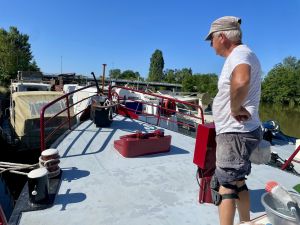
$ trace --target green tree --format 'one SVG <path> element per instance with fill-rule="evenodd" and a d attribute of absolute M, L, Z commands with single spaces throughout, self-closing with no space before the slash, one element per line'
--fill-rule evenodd
<path fill-rule="evenodd" d="M 296 104 L 300 105 L 300 89 L 299 91 L 300 83 L 300 69 L 299 65 L 300 65 L 299 61 L 294 57 L 288 57 L 283 60 L 283 63 L 278 63 L 280 64 L 275 65 L 273 69 L 271 69 L 265 78 L 262 83 L 262 93 L 261 98 L 263 102 L 285 104 L 289 104 L 293 105 Z"/>
<path fill-rule="evenodd" d="M 31 46 L 28 41 L 29 41 L 29 36 L 25 34 L 20 33 L 16 27 L 10 27 L 8 32 L 4 29 L 0 29 L 0 82 L 4 84 L 8 83 L 10 79 L 17 77 L 17 71 L 39 71 L 39 69 L 35 61 L 34 62 L 31 50 Z"/>
<path fill-rule="evenodd" d="M 115 79 L 116 79 L 120 78 L 121 74 L 121 70 L 119 69 L 111 69 L 113 70 L 109 70 L 109 77 Z"/>
<path fill-rule="evenodd" d="M 176 82 L 175 77 L 175 71 L 171 69 L 169 69 L 165 71 L 164 74 L 164 82 L 170 83 L 174 83 Z"/>
<path fill-rule="evenodd" d="M 216 74 L 201 74 L 199 73 L 192 75 L 189 73 L 182 73 L 186 75 L 183 78 L 182 84 L 183 88 L 183 91 L 195 92 L 196 91 L 200 93 L 209 93 L 212 97 L 216 95 L 217 91 L 217 87 L 218 77 Z M 179 75 L 182 76 L 182 75 L 183 74 Z"/>
<path fill-rule="evenodd" d="M 294 70 L 300 69 L 300 60 L 296 60 L 298 59 L 296 57 L 288 56 L 290 57 L 286 57 L 283 61 L 282 65 L 285 67 L 290 68 Z"/>
<path fill-rule="evenodd" d="M 183 81 L 182 82 L 182 90 L 185 91 L 189 92 L 193 92 L 197 91 L 196 82 L 195 76 L 191 76 L 193 75 L 184 77 Z"/>
<path fill-rule="evenodd" d="M 163 75 L 164 61 L 162 51 L 156 49 L 152 56 L 150 60 L 150 66 L 149 70 L 148 81 L 154 81 L 161 82 L 163 79 Z"/>
<path fill-rule="evenodd" d="M 217 91 L 217 87 L 218 77 L 216 74 L 195 74 L 196 78 L 195 80 L 197 88 L 197 91 L 201 93 L 209 93 L 212 97 L 216 95 Z"/>
<path fill-rule="evenodd" d="M 182 84 L 183 80 L 187 77 L 188 77 L 192 76 L 192 72 L 191 68 L 184 68 L 180 70 L 175 70 L 175 77 L 176 83 Z"/>
<path fill-rule="evenodd" d="M 120 78 L 122 79 L 126 79 L 130 80 L 137 79 L 141 76 L 140 75 L 138 72 L 135 72 L 131 70 L 125 70 L 125 71 L 121 73 Z"/>
<path fill-rule="evenodd" d="M 28 70 L 31 71 L 39 71 L 40 73 L 40 69 L 37 64 L 35 60 L 33 60 L 32 63 L 29 64 Z"/>

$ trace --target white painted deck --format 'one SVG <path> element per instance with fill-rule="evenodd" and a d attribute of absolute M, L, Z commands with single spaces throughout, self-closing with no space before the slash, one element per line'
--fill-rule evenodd
<path fill-rule="evenodd" d="M 39 224 L 46 225 L 63 225 L 67 224 L 102 225 L 185 225 L 189 224 L 212 225 L 219 224 L 217 207 L 211 204 L 199 204 L 198 199 L 199 189 L 196 179 L 196 165 L 192 164 L 195 139 L 165 129 L 166 134 L 172 134 L 171 149 L 169 153 L 158 154 L 135 158 L 124 158 L 113 148 L 113 141 L 119 139 L 119 136 L 133 132 L 138 129 L 144 131 L 152 131 L 156 128 L 148 124 L 117 116 L 112 124 L 111 128 L 98 128 L 90 121 L 86 121 L 65 137 L 57 146 L 62 157 L 60 165 L 63 171 L 61 184 L 53 206 L 45 210 L 26 212 L 22 214 L 19 225 Z M 299 177 L 265 165 L 261 166 L 254 165 L 251 174 L 248 179 L 248 186 L 251 191 L 251 218 L 263 214 L 264 209 L 260 202 L 260 198 L 263 193 L 266 182 L 270 180 L 275 180 L 290 189 L 300 181 Z"/>

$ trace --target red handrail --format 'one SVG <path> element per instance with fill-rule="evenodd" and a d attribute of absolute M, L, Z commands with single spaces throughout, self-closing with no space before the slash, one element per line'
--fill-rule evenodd
<path fill-rule="evenodd" d="M 69 101 L 69 97 L 75 93 L 94 86 L 96 85 L 90 85 L 85 87 L 84 87 L 64 95 L 47 104 L 41 109 L 40 114 L 40 133 L 41 151 L 45 150 L 46 146 L 46 141 L 48 141 L 54 134 L 60 128 L 65 124 L 68 123 L 68 128 L 71 129 L 71 121 L 70 108 L 79 103 L 85 100 L 94 96 L 90 96 L 83 99 L 75 103 L 70 105 Z M 130 88 L 126 87 L 119 87 L 117 86 L 113 88 L 120 88 L 147 95 L 155 97 L 162 100 L 160 101 L 164 103 L 164 100 L 169 100 L 175 102 L 180 103 L 191 106 L 200 111 L 201 119 L 202 124 L 204 124 L 204 119 L 203 112 L 202 108 L 198 105 L 165 96 L 160 95 L 158 94 L 150 93 Z M 52 119 L 56 117 L 66 111 L 67 109 L 67 121 L 63 122 L 62 124 L 58 124 L 56 128 L 45 138 L 45 125 Z M 45 121 L 45 111 L 51 106 L 60 101 L 65 99 L 66 103 L 66 108 L 65 108 L 50 118 Z M 172 109 L 168 109 L 159 105 L 157 105 L 145 102 L 141 103 L 151 105 L 160 109 L 158 115 L 149 114 L 144 112 L 141 112 L 146 115 L 151 115 L 157 117 L 157 126 L 160 120 L 165 120 L 167 119 L 161 116 L 161 112 L 163 108 L 163 110 L 173 112 L 195 118 L 200 119 L 199 117 L 192 115 L 187 115 Z M 173 122 L 179 124 L 185 125 L 190 127 L 194 127 L 186 123 L 172 120 L 169 120 L 169 122 Z M 109 86 L 108 96 L 111 101 L 113 89 Z M 73 115 L 72 118 L 77 116 L 80 112 Z M 141 111 L 135 110 L 135 113 Z M 131 111 L 132 109 L 127 108 Z M 118 98 L 119 101 L 119 95 Z"/>
<path fill-rule="evenodd" d="M 283 165 L 282 165 L 281 169 L 284 170 L 288 167 L 291 162 L 295 157 L 300 150 L 300 144 L 297 148 L 288 159 L 288 161 L 287 159 Z"/>
<path fill-rule="evenodd" d="M 180 103 L 191 106 L 198 110 L 200 110 L 200 118 L 196 116 L 192 115 L 188 115 L 188 116 L 193 117 L 199 119 L 201 118 L 201 121 L 203 125 L 204 123 L 203 108 L 202 110 L 201 106 L 197 105 L 187 102 L 165 96 L 164 96 L 157 94 L 146 92 L 143 91 L 130 88 L 127 87 L 115 86 L 115 88 L 119 88 L 132 91 L 135 92 L 147 95 L 154 96 L 154 97 L 162 99 L 162 103 L 165 99 L 172 101 L 179 103 Z M 158 105 L 155 107 L 161 108 L 159 109 L 164 109 L 166 110 L 176 112 L 173 110 L 164 108 L 164 107 Z M 150 103 L 143 102 L 143 104 L 147 104 L 149 105 L 156 106 Z M 160 112 L 158 116 L 158 122 L 156 123 L 159 123 L 160 117 Z M 184 113 L 178 112 L 175 113 L 183 114 Z M 131 101 L 135 101 L 136 100 L 130 99 Z M 160 111 L 161 113 L 161 110 Z"/>
<path fill-rule="evenodd" d="M 66 94 L 62 96 L 47 104 L 41 109 L 40 114 L 40 140 L 41 146 L 40 144 L 41 151 L 45 150 L 46 144 L 45 145 L 45 140 L 49 139 L 49 136 L 53 135 L 63 124 L 59 125 L 58 126 L 55 130 L 50 133 L 46 139 L 45 138 L 45 124 L 54 118 L 61 114 L 67 110 L 68 120 L 68 126 L 70 130 L 71 128 L 70 108 L 75 105 L 81 102 L 86 99 L 90 98 L 93 96 L 89 96 L 89 97 L 75 103 L 76 104 L 69 105 L 69 96 L 75 93 L 94 86 L 96 85 L 90 85 L 85 87 L 84 87 L 74 91 Z M 46 109 L 58 102 L 62 100 L 65 99 L 66 101 L 66 108 L 56 114 L 50 118 L 46 121 L 45 120 L 45 113 Z"/>

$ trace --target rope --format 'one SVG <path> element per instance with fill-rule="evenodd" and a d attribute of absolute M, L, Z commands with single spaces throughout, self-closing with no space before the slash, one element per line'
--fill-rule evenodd
<path fill-rule="evenodd" d="M 9 172 L 22 175 L 26 175 L 26 177 L 28 173 L 22 172 L 17 170 L 32 169 L 36 168 L 38 167 L 38 163 L 36 164 L 31 164 L 33 165 L 27 164 L 14 163 L 8 162 L 4 162 L 0 161 L 0 174 L 4 173 L 5 172 Z"/>

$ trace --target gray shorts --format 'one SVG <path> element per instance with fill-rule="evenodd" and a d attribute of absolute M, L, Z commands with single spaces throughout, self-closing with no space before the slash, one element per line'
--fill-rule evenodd
<path fill-rule="evenodd" d="M 246 175 L 249 175 L 251 171 L 251 163 L 249 159 L 252 152 L 258 145 L 262 138 L 262 132 L 260 127 L 251 132 L 243 133 L 223 133 L 216 136 L 216 141 L 217 145 L 216 150 L 216 166 L 215 175 L 221 185 L 229 183 L 235 181 L 244 180 Z"/>

